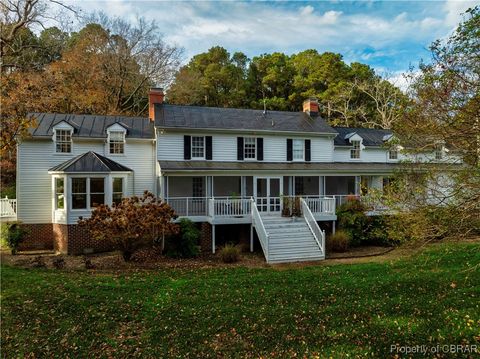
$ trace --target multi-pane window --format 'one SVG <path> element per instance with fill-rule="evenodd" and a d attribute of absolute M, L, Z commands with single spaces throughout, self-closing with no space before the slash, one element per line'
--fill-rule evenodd
<path fill-rule="evenodd" d="M 193 177 L 192 180 L 192 193 L 193 197 L 203 197 L 203 177 Z"/>
<path fill-rule="evenodd" d="M 64 209 L 64 178 L 55 178 L 55 208 L 58 209 Z"/>
<path fill-rule="evenodd" d="M 245 137 L 244 140 L 244 159 L 255 159 L 256 157 L 256 139 L 253 137 Z"/>
<path fill-rule="evenodd" d="M 55 138 L 56 152 L 59 153 L 71 153 L 72 144 L 71 131 L 72 130 L 56 129 L 55 132 Z"/>
<path fill-rule="evenodd" d="M 443 148 L 439 146 L 439 147 L 436 148 L 435 153 L 435 159 L 438 160 L 442 160 L 443 158 Z"/>
<path fill-rule="evenodd" d="M 350 151 L 350 158 L 353 159 L 359 159 L 360 157 L 360 141 L 356 140 L 355 140 L 351 142 L 352 144 L 352 148 Z"/>
<path fill-rule="evenodd" d="M 398 158 L 398 150 L 395 148 L 391 148 L 388 153 L 389 155 L 389 159 L 392 160 L 397 160 Z"/>
<path fill-rule="evenodd" d="M 105 203 L 105 190 L 104 186 L 105 182 L 104 178 L 90 178 L 90 207 L 92 207 L 93 208 Z"/>
<path fill-rule="evenodd" d="M 123 197 L 123 178 L 119 177 L 117 178 L 113 178 L 112 191 L 112 200 L 113 204 L 119 204 L 121 201 Z"/>
<path fill-rule="evenodd" d="M 72 209 L 87 209 L 87 178 L 72 178 Z"/>
<path fill-rule="evenodd" d="M 201 136 L 192 136 L 191 157 L 194 158 L 205 158 L 205 137 Z"/>
<path fill-rule="evenodd" d="M 293 160 L 302 161 L 304 160 L 304 140 L 294 139 L 293 142 Z"/>
<path fill-rule="evenodd" d="M 125 138 L 125 133 L 122 131 L 113 131 L 109 132 L 109 153 L 112 154 L 124 154 Z"/>

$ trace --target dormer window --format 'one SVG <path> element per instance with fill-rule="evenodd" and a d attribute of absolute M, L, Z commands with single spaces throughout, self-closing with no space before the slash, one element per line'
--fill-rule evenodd
<path fill-rule="evenodd" d="M 109 143 L 109 153 L 112 154 L 124 154 L 125 138 L 125 132 L 123 131 L 109 131 L 108 139 Z"/>
<path fill-rule="evenodd" d="M 351 141 L 352 147 L 350 151 L 350 158 L 353 159 L 359 159 L 360 157 L 361 145 L 361 141 L 357 140 L 353 140 Z"/>
<path fill-rule="evenodd" d="M 398 158 L 398 150 L 395 146 L 395 148 L 390 148 L 388 152 L 389 160 L 397 160 Z"/>
<path fill-rule="evenodd" d="M 442 146 L 438 146 L 435 151 L 435 159 L 438 160 L 442 160 L 444 156 L 444 150 Z"/>
<path fill-rule="evenodd" d="M 55 129 L 55 143 L 56 153 L 71 153 L 72 151 L 72 130 L 68 129 Z"/>

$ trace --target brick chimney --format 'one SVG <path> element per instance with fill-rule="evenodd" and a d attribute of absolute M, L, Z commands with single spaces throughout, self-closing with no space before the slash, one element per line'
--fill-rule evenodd
<path fill-rule="evenodd" d="M 157 104 L 162 104 L 164 99 L 164 95 L 163 88 L 151 88 L 148 95 L 149 99 L 149 117 L 150 121 L 154 121 L 155 119 L 154 105 Z"/>
<path fill-rule="evenodd" d="M 318 101 L 315 97 L 311 97 L 309 98 L 303 102 L 303 112 L 305 112 L 311 116 L 313 117 L 318 115 L 319 111 L 319 106 Z"/>

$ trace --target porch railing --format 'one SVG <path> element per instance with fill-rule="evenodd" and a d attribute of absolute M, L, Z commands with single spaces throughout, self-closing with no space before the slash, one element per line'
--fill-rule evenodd
<path fill-rule="evenodd" d="M 307 198 L 302 198 L 312 213 L 321 213 L 335 215 L 336 201 L 334 197 L 305 197 Z"/>
<path fill-rule="evenodd" d="M 254 199 L 251 197 L 251 208 L 252 224 L 255 228 L 262 248 L 267 262 L 268 262 L 269 258 L 269 236 L 265 228 L 261 217 L 257 207 Z"/>
<path fill-rule="evenodd" d="M 243 217 L 247 216 L 251 214 L 251 199 L 247 198 L 232 198 L 227 197 L 223 198 L 209 198 L 209 217 Z"/>
<path fill-rule="evenodd" d="M 17 200 L 15 199 L 10 199 L 7 197 L 0 199 L 0 217 L 16 217 L 17 213 Z"/>
<path fill-rule="evenodd" d="M 322 254 L 325 254 L 324 250 L 325 246 L 325 232 L 320 229 L 316 220 L 305 199 L 301 198 L 300 200 L 301 204 L 302 213 L 305 220 L 317 243 Z"/>
<path fill-rule="evenodd" d="M 167 203 L 173 208 L 178 216 L 208 216 L 207 207 L 207 197 L 175 197 L 167 199 Z"/>

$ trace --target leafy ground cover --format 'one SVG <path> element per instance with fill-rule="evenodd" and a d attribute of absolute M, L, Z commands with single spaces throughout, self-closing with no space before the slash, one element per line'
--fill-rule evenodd
<path fill-rule="evenodd" d="M 2 357 L 12 357 L 291 357 L 295 355 L 310 357 L 391 357 L 390 348 L 392 344 L 404 345 L 475 344 L 480 347 L 480 242 L 436 244 L 414 256 L 393 261 L 368 263 L 260 268 L 167 269 L 155 271 L 108 272 L 96 271 L 65 271 L 2 266 Z"/>

